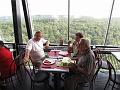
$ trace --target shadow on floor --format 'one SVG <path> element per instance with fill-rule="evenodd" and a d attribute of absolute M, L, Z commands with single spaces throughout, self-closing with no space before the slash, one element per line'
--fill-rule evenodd
<path fill-rule="evenodd" d="M 94 85 L 94 90 L 103 90 L 105 85 L 108 78 L 108 74 L 103 72 L 100 72 L 97 77 Z M 21 81 L 22 83 L 21 84 L 17 81 L 14 82 L 16 87 L 15 90 L 29 90 L 31 89 L 30 84 L 30 77 L 29 79 L 28 75 L 24 74 L 25 75 L 22 75 Z M 33 90 L 51 90 L 51 88 L 47 87 L 43 84 L 41 83 L 42 84 L 37 84 L 35 85 L 35 89 Z M 9 84 L 7 88 L 6 88 L 1 89 L 0 87 L 0 90 L 13 90 L 15 89 L 13 89 L 11 84 Z M 88 87 L 86 87 L 83 89 L 80 88 L 79 90 L 88 90 Z M 107 89 L 105 90 L 111 90 L 111 86 L 107 87 Z M 116 90 L 120 90 L 120 89 L 113 89 Z M 61 90 L 63 90 L 62 88 Z"/>

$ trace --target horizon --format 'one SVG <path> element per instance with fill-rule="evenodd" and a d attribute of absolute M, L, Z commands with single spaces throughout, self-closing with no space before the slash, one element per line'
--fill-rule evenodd
<path fill-rule="evenodd" d="M 111 6 L 112 6 L 112 0 L 71 0 L 70 9 L 70 15 L 73 15 L 77 17 L 82 16 L 86 16 L 96 18 L 109 18 Z M 34 0 L 36 1 L 32 0 L 28 0 L 28 4 L 30 13 L 31 16 L 36 15 L 53 15 L 55 16 L 63 14 L 63 15 L 67 15 L 68 11 L 66 10 L 68 10 L 67 3 L 68 0 Z M 3 12 L 1 13 L 0 13 L 0 17 L 3 16 L 12 16 L 12 11 L 11 4 L 10 0 L 2 0 L 0 3 L 0 12 Z M 116 0 L 115 4 L 114 5 L 113 13 L 112 17 L 120 17 L 119 8 L 120 10 L 120 0 Z M 23 16 L 23 12 L 21 2 L 20 3 L 21 16 Z"/>
<path fill-rule="evenodd" d="M 101 18 L 97 18 L 89 16 L 75 16 L 71 15 L 72 19 L 73 17 L 76 18 L 87 18 L 100 19 L 109 19 L 106 17 L 102 18 L 101 16 Z M 57 16 L 53 15 L 33 15 L 30 17 L 37 16 L 52 16 L 54 18 L 59 18 L 59 16 L 66 16 L 64 15 L 55 15 Z M 0 18 L 9 18 L 7 17 L 13 18 L 10 16 L 0 16 Z M 112 19 L 120 18 L 120 17 L 112 17 Z M 21 16 L 21 18 L 24 18 L 24 16 Z M 67 16 L 66 18 L 68 18 Z"/>

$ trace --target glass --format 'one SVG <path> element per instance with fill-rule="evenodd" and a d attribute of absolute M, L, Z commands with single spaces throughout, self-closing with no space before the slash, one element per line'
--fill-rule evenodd
<path fill-rule="evenodd" d="M 79 32 L 83 33 L 84 37 L 89 39 L 90 40 L 92 45 L 103 45 L 106 33 L 108 21 L 110 13 L 111 5 L 112 7 L 112 1 L 114 0 L 69 0 L 71 1 L 70 6 L 70 39 L 74 39 L 75 33 L 77 32 Z M 113 33 L 109 33 L 110 37 L 112 34 Z M 116 12 L 119 13 L 119 12 L 120 11 Z M 115 15 L 118 16 L 118 14 Z M 109 30 L 112 31 L 114 30 Z M 116 0 L 118 1 L 120 0 Z M 117 9 L 119 9 L 118 7 Z M 119 6 L 120 8 L 120 5 Z M 112 40 L 111 41 L 112 43 Z"/>
<path fill-rule="evenodd" d="M 55 49 L 54 50 L 54 56 L 58 57 L 59 53 L 59 50 Z"/>
<path fill-rule="evenodd" d="M 67 6 L 68 4 L 68 0 L 34 0 L 36 1 L 32 0 L 28 0 L 29 4 L 30 12 L 31 15 L 33 28 L 33 32 L 37 31 L 39 30 L 43 32 L 44 38 L 45 38 L 50 41 L 51 44 L 58 44 L 59 46 L 59 38 L 64 37 L 64 40 L 66 44 L 67 42 L 67 35 L 68 31 L 67 24 L 67 16 L 68 10 L 67 12 L 68 8 Z"/>
<path fill-rule="evenodd" d="M 108 22 L 108 21 L 113 0 L 70 0 L 70 24 L 69 31 L 70 35 L 69 39 L 72 40 L 75 38 L 75 33 L 78 32 L 82 32 L 84 36 L 90 40 L 92 45 L 103 45 L 104 43 L 106 33 Z M 28 0 L 32 22 L 34 32 L 38 30 L 42 31 L 44 33 L 44 37 L 49 40 L 51 44 L 59 44 L 59 38 L 62 37 L 64 38 L 64 43 L 67 44 L 68 40 L 68 0 L 35 0 L 37 1 L 32 0 Z M 120 5 L 119 0 L 116 0 L 114 6 L 112 19 L 110 29 L 108 34 L 107 45 L 116 45 L 116 46 L 120 44 L 120 39 L 119 41 L 120 33 L 119 35 L 120 25 L 120 19 L 119 21 L 120 14 L 119 9 Z M 28 35 L 24 34 L 25 38 Z"/>
<path fill-rule="evenodd" d="M 26 27 L 24 14 L 23 10 L 22 1 L 20 1 L 20 7 L 21 19 L 21 23 L 22 35 L 23 43 L 27 43 L 28 42 L 28 38 L 27 29 Z"/>
<path fill-rule="evenodd" d="M 120 0 L 115 0 L 113 11 L 112 15 L 110 28 L 108 32 L 108 35 L 106 45 L 119 46 L 120 44 L 120 33 L 119 35 L 120 29 Z M 112 1 L 114 0 L 110 0 Z"/>
<path fill-rule="evenodd" d="M 49 58 L 49 56 L 48 52 L 45 52 L 45 57 L 48 58 Z"/>
<path fill-rule="evenodd" d="M 12 12 L 11 1 L 9 0 L 1 0 L 0 3 L 0 40 L 3 40 L 5 42 L 15 42 L 14 36 L 13 21 L 12 16 Z"/>

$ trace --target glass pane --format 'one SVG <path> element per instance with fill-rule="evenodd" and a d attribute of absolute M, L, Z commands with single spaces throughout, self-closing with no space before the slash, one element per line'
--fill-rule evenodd
<path fill-rule="evenodd" d="M 113 11 L 112 16 L 110 28 L 108 32 L 107 44 L 106 42 L 106 44 L 110 45 L 119 46 L 120 44 L 120 0 L 115 0 Z"/>
<path fill-rule="evenodd" d="M 26 26 L 24 14 L 23 10 L 22 1 L 20 1 L 20 7 L 21 19 L 21 24 L 22 34 L 22 38 L 24 44 L 25 42 L 25 45 L 28 41 L 27 29 Z"/>
<path fill-rule="evenodd" d="M 71 6 L 70 4 L 71 8 L 70 6 L 71 11 L 70 16 L 71 16 L 70 19 L 71 20 L 70 25 L 70 38 L 73 39 L 76 32 L 82 32 L 84 34 L 85 38 L 88 38 L 91 42 L 92 45 L 103 45 L 104 43 L 105 36 L 107 28 L 108 20 L 112 4 L 112 0 L 71 0 Z"/>
<path fill-rule="evenodd" d="M 1 11 L 0 16 L 0 40 L 3 40 L 5 42 L 14 42 L 15 41 L 14 36 L 13 24 L 12 15 L 11 1 L 9 0 L 1 0 L 0 3 L 0 13 Z"/>
<path fill-rule="evenodd" d="M 67 43 L 67 39 L 68 35 L 66 34 L 68 34 L 67 21 L 68 5 L 67 7 L 68 3 L 67 5 L 68 0 L 34 0 L 36 1 L 32 0 L 27 0 L 29 1 L 30 13 L 32 18 L 32 22 L 34 31 L 32 32 L 38 31 L 42 31 L 44 33 L 44 37 L 49 40 L 51 44 L 54 43 L 58 44 L 60 40 L 60 38 L 64 39 L 64 43 Z"/>

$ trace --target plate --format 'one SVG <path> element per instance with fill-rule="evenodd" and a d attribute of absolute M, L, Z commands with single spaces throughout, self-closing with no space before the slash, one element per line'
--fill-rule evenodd
<path fill-rule="evenodd" d="M 63 56 L 49 56 L 49 58 L 54 59 L 63 59 Z"/>
<path fill-rule="evenodd" d="M 68 52 L 66 51 L 61 51 L 60 50 L 59 55 L 66 56 L 68 55 Z"/>
<path fill-rule="evenodd" d="M 44 65 L 51 65 L 55 63 L 55 60 L 53 59 L 45 59 L 43 62 Z"/>
<path fill-rule="evenodd" d="M 50 50 L 53 52 L 60 52 L 62 50 Z"/>

